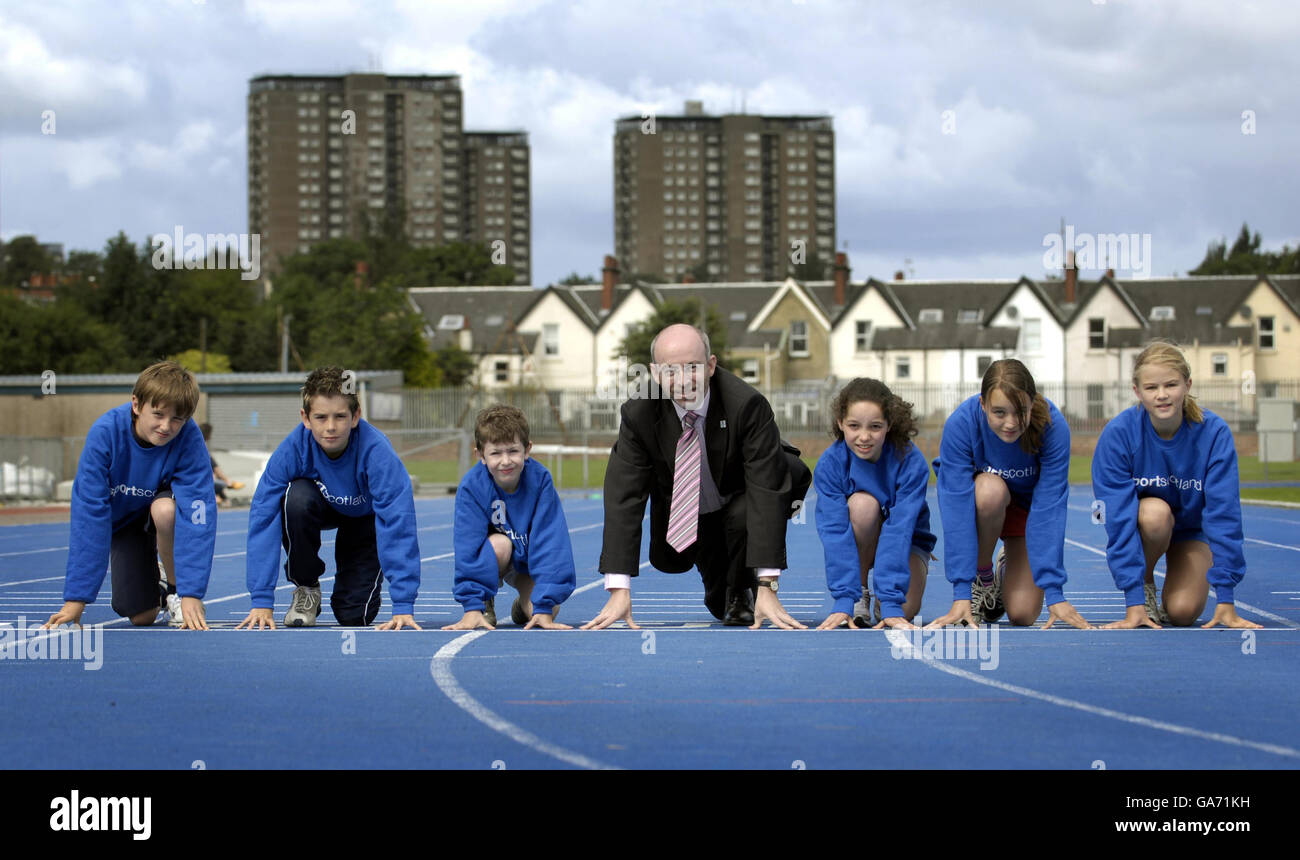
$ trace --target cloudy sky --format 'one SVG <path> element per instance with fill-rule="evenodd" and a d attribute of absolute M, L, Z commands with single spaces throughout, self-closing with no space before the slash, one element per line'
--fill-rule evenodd
<path fill-rule="evenodd" d="M 1045 236 L 1059 231 L 1062 217 L 1079 234 L 1151 234 L 1151 275 L 1184 273 L 1201 261 L 1208 240 L 1234 234 L 1246 220 L 1270 248 L 1300 244 L 1300 7 L 1292 0 L 983 0 L 979 2 L 790 0 L 652 2 L 517 0 L 343 2 L 339 0 L 0 1 L 0 239 L 30 232 L 71 249 L 98 249 L 120 229 L 139 242 L 154 233 L 247 231 L 245 109 L 249 78 L 262 74 L 339 74 L 376 68 L 395 74 L 460 74 L 466 130 L 526 129 L 532 146 L 534 283 L 546 284 L 570 273 L 594 274 L 613 245 L 612 138 L 615 118 L 647 111 L 676 115 L 685 99 L 700 99 L 709 113 L 831 113 L 836 133 L 838 248 L 849 252 L 854 280 L 907 268 L 915 278 L 1043 277 Z"/>

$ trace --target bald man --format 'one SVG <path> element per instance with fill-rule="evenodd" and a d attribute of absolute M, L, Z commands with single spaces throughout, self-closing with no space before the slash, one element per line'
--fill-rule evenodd
<path fill-rule="evenodd" d="M 646 396 L 623 403 L 619 436 L 612 448 L 604 482 L 605 519 L 600 567 L 609 596 L 603 611 L 582 629 L 602 629 L 620 619 L 636 629 L 631 612 L 631 582 L 638 574 L 645 503 L 651 500 L 649 562 L 660 571 L 679 574 L 697 566 L 704 585 L 706 607 L 725 625 L 759 628 L 765 619 L 784 630 L 805 628 L 784 610 L 777 596 L 780 571 L 787 566 L 785 525 L 808 490 L 812 475 L 795 450 L 782 442 L 770 405 L 758 391 L 718 365 L 703 331 L 680 323 L 661 330 L 652 344 L 654 384 Z"/>

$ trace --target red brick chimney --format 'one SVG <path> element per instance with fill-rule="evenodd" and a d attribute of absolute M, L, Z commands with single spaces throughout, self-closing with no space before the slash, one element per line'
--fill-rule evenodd
<path fill-rule="evenodd" d="M 612 307 L 615 286 L 618 280 L 619 270 L 616 259 L 611 255 L 605 255 L 602 276 L 601 310 L 609 311 Z"/>
<path fill-rule="evenodd" d="M 681 283 L 686 284 L 691 284 L 695 283 L 694 275 L 688 272 L 683 274 Z"/>
<path fill-rule="evenodd" d="M 1065 277 L 1065 292 L 1064 301 L 1067 305 L 1076 302 L 1077 269 L 1075 266 L 1075 252 L 1071 250 L 1067 252 L 1064 275 Z"/>
<path fill-rule="evenodd" d="M 897 270 L 894 275 L 894 281 L 903 281 L 905 278 L 905 274 L 903 270 Z"/>
<path fill-rule="evenodd" d="M 846 302 L 846 294 L 850 270 L 847 261 L 847 254 L 843 252 L 837 252 L 835 256 L 834 271 L 834 290 L 833 301 L 834 305 L 842 307 Z"/>

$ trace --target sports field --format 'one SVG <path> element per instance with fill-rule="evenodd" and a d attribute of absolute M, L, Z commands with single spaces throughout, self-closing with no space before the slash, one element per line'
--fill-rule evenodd
<path fill-rule="evenodd" d="M 1248 572 L 1237 592 L 1239 614 L 1265 626 L 1259 631 L 1182 629 L 1119 631 L 1012 629 L 1004 623 L 974 638 L 861 631 L 753 631 L 720 627 L 704 609 L 698 573 L 668 575 L 644 568 L 633 589 L 633 615 L 643 630 L 521 632 L 506 620 L 512 591 L 497 597 L 503 624 L 496 632 L 442 632 L 462 612 L 452 598 L 451 497 L 416 500 L 424 579 L 415 616 L 426 632 L 339 629 L 326 604 L 317 629 L 235 631 L 250 605 L 244 582 L 246 510 L 220 513 L 214 570 L 206 600 L 212 633 L 132 628 L 112 613 L 108 583 L 83 618 L 103 626 L 94 659 L 87 655 L 96 634 L 83 634 L 81 659 L 49 659 L 57 634 L 19 640 L 6 624 L 37 624 L 60 606 L 69 527 L 66 522 L 0 527 L 0 661 L 8 718 L 0 742 L 0 768 L 117 768 L 142 766 L 139 749 L 151 750 L 146 766 L 165 768 L 809 768 L 1295 768 L 1300 765 L 1300 692 L 1296 672 L 1300 627 L 1300 511 L 1252 506 L 1243 509 Z M 1116 620 L 1124 604 L 1104 564 L 1105 530 L 1090 522 L 1088 488 L 1073 487 L 1067 533 L 1067 598 L 1092 622 Z M 812 626 L 830 610 L 811 494 L 806 522 L 789 525 L 789 569 L 779 595 L 795 617 Z M 579 570 L 579 590 L 561 609 L 559 620 L 578 624 L 594 616 L 605 600 L 597 568 L 603 503 L 585 494 L 570 494 L 564 504 Z M 934 618 L 951 605 L 951 591 L 938 562 L 932 566 L 921 617 Z M 283 616 L 292 588 L 279 590 L 276 617 Z"/>

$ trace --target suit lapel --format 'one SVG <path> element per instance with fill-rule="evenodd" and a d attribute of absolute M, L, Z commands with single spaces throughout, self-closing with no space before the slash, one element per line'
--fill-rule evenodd
<path fill-rule="evenodd" d="M 676 412 L 670 399 L 660 399 L 661 407 L 658 411 L 655 433 L 665 461 L 668 465 L 668 471 L 670 478 L 674 475 L 675 469 L 677 444 L 681 434 L 681 425 L 676 416 Z"/>
<path fill-rule="evenodd" d="M 710 385 L 710 399 L 708 413 L 705 418 L 705 443 L 710 471 L 715 487 L 721 487 L 722 467 L 725 461 L 727 445 L 731 432 L 722 425 L 726 414 L 721 392 L 721 386 L 716 370 Z"/>

